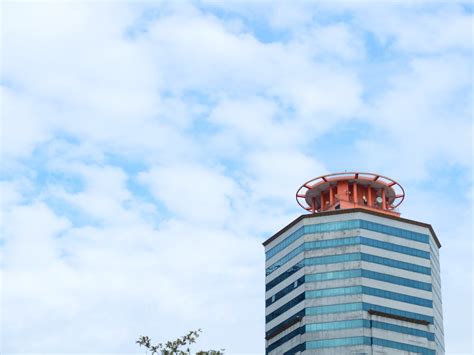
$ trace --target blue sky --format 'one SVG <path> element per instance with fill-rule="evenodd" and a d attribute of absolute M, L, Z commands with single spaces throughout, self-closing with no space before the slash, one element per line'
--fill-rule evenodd
<path fill-rule="evenodd" d="M 199 346 L 227 349 L 228 354 L 259 354 L 264 352 L 264 254 L 261 242 L 302 213 L 293 197 L 302 182 L 331 171 L 370 171 L 389 176 L 403 184 L 407 197 L 400 209 L 404 217 L 432 224 L 442 242 L 441 257 L 446 344 L 448 354 L 472 354 L 472 57 L 472 5 L 454 2 L 232 2 L 210 1 L 188 2 L 6 2 L 2 3 L 2 60 L 0 81 L 2 92 L 2 209 L 0 249 L 2 319 L 2 353 L 142 353 L 133 342 L 143 333 L 157 340 L 171 339 L 197 327 L 204 330 Z"/>

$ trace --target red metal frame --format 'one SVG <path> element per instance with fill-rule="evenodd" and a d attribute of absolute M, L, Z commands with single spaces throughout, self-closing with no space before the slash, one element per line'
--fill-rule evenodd
<path fill-rule="evenodd" d="M 306 182 L 297 190 L 296 195 L 297 203 L 304 209 L 313 213 L 319 212 L 323 210 L 328 210 L 341 201 L 349 203 L 351 199 L 354 206 L 372 209 L 376 208 L 391 214 L 400 214 L 394 210 L 403 202 L 405 196 L 405 192 L 402 186 L 394 180 L 385 176 L 378 174 L 362 172 L 341 172 L 339 173 L 329 174 L 317 177 Z M 366 187 L 368 198 L 364 194 L 362 198 L 364 203 L 360 205 L 358 195 L 359 186 Z M 375 198 L 372 194 L 378 191 L 381 192 L 382 202 L 379 206 L 375 206 L 373 202 Z M 334 188 L 341 185 L 348 196 L 334 195 Z M 319 209 L 316 201 L 319 197 Z M 352 183 L 352 191 L 348 186 Z M 309 197 L 311 203 L 307 202 Z"/>

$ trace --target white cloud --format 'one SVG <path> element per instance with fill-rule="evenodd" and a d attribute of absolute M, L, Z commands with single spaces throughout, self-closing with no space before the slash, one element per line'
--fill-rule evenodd
<path fill-rule="evenodd" d="M 8 223 L 5 227 L 6 241 L 8 243 L 9 253 L 5 261 L 7 266 L 24 267 L 27 260 L 29 265 L 33 264 L 37 267 L 41 267 L 58 257 L 60 251 L 53 247 L 53 238 L 69 227 L 69 222 L 65 219 L 59 218 L 55 215 L 43 204 L 34 204 L 29 206 L 19 207 L 11 210 L 6 216 Z M 31 233 L 30 225 L 35 226 L 33 236 Z"/>
<path fill-rule="evenodd" d="M 252 194 L 262 199 L 269 199 L 274 198 L 281 201 L 288 201 L 290 197 L 294 196 L 298 187 L 311 178 L 321 175 L 327 172 L 323 165 L 319 162 L 312 158 L 299 152 L 294 152 L 286 150 L 274 150 L 270 151 L 263 151 L 256 153 L 249 157 L 246 169 L 253 180 L 251 184 L 252 190 Z"/>
<path fill-rule="evenodd" d="M 253 309 L 249 320 L 255 336 L 262 331 L 258 321 L 263 311 L 258 305 L 248 305 L 253 298 L 262 296 L 262 274 L 253 272 L 256 264 L 263 269 L 263 257 L 259 240 L 243 233 L 238 236 L 225 231 L 215 221 L 179 220 L 165 222 L 158 231 L 138 215 L 139 208 L 125 209 L 120 203 L 130 197 L 123 185 L 123 173 L 111 167 L 72 167 L 71 170 L 80 171 L 85 180 L 85 190 L 79 194 L 71 194 L 69 201 L 82 210 L 102 219 L 99 226 L 72 227 L 64 218 L 59 218 L 43 204 L 12 208 L 7 215 L 6 250 L 3 274 L 5 289 L 2 302 L 8 305 L 1 321 L 10 324 L 2 336 L 10 340 L 5 345 L 4 351 L 64 351 L 87 352 L 91 349 L 132 349 L 135 338 L 140 334 L 157 334 L 171 338 L 186 330 L 182 327 L 204 327 L 215 339 L 201 345 L 211 347 L 216 345 L 215 338 L 231 330 L 236 324 L 249 319 L 249 315 L 239 312 L 244 308 Z M 220 344 L 245 351 L 247 345 L 258 346 L 260 337 L 254 336 L 243 349 L 238 339 Z M 217 183 L 221 177 L 199 170 L 200 175 L 209 180 L 194 181 L 195 187 L 198 182 Z M 223 207 L 217 197 L 210 200 L 216 203 L 215 208 Z M 176 323 L 161 321 L 170 317 L 180 321 Z M 58 324 L 68 325 L 61 332 L 56 328 Z M 33 332 L 23 332 L 26 322 Z M 17 317 L 27 310 L 28 316 Z M 43 326 L 44 319 L 49 319 L 48 324 Z M 206 193 L 197 197 L 208 198 Z M 216 187 L 228 187 L 225 183 Z M 247 286 L 260 284 L 258 288 Z"/>
<path fill-rule="evenodd" d="M 289 147 L 300 146 L 306 143 L 308 138 L 303 135 L 304 128 L 297 118 L 291 117 L 285 117 L 284 109 L 272 100 L 260 98 L 247 98 L 243 99 L 223 99 L 214 107 L 209 116 L 209 121 L 218 127 L 218 131 L 212 139 L 212 149 L 220 151 L 224 154 L 238 158 L 244 153 L 249 150 L 253 151 L 262 148 Z"/>
<path fill-rule="evenodd" d="M 149 172 L 141 173 L 139 177 L 140 181 L 150 186 L 151 191 L 156 198 L 164 203 L 170 212 L 186 220 L 190 220 L 197 224 L 212 224 L 221 225 L 229 218 L 232 212 L 231 200 L 239 194 L 239 189 L 235 182 L 218 171 L 213 171 L 200 166 L 179 164 L 174 166 L 153 168 Z"/>
<path fill-rule="evenodd" d="M 404 178 L 425 179 L 429 173 L 430 166 L 436 164 L 457 164 L 468 167 L 472 159 L 472 128 L 471 113 L 467 112 L 466 108 L 472 88 L 469 78 L 473 71 L 465 57 L 447 55 L 436 58 L 415 59 L 405 71 L 393 77 L 389 88 L 375 99 L 372 107 L 367 110 L 372 123 L 379 131 L 373 136 L 361 141 L 358 145 L 360 152 L 381 169 Z"/>
<path fill-rule="evenodd" d="M 8 81 L 24 90 L 15 102 L 23 102 L 21 106 L 27 108 L 29 102 L 41 101 L 41 106 L 35 105 L 35 114 L 16 114 L 7 110 L 8 121 L 22 124 L 5 126 L 4 136 L 18 136 L 15 127 L 31 127 L 32 133 L 23 135 L 23 144 L 6 140 L 5 150 L 21 149 L 25 155 L 56 132 L 74 135 L 84 140 L 106 144 L 109 149 L 164 151 L 171 145 L 175 146 L 176 155 L 193 155 L 189 142 L 178 130 L 192 125 L 189 118 L 197 112 L 206 112 L 205 107 L 181 105 L 176 101 L 185 99 L 186 92 L 199 91 L 215 100 L 225 96 L 238 96 L 246 90 L 250 96 L 261 93 L 278 98 L 283 104 L 312 121 L 319 112 L 326 112 L 326 120 L 313 125 L 314 129 L 331 126 L 340 115 L 347 115 L 360 105 L 360 83 L 354 73 L 341 67 L 314 62 L 310 49 L 301 46 L 261 43 L 248 32 L 236 31 L 228 27 L 226 22 L 186 7 L 176 6 L 168 16 L 158 17 L 145 34 L 127 38 L 126 31 L 134 22 L 134 15 L 125 4 L 118 6 L 107 4 L 96 6 L 87 3 L 70 5 L 30 6 L 15 3 L 6 7 L 10 14 L 5 25 L 5 48 L 9 54 L 4 61 L 3 71 Z M 336 39 L 339 52 L 349 50 Z M 319 40 L 327 50 L 329 43 L 325 36 Z M 176 97 L 159 97 L 162 90 Z M 345 32 L 338 29 L 326 30 L 320 26 L 320 31 Z M 57 28 L 63 29 L 56 37 Z M 342 103 L 340 95 L 346 97 Z"/>
<path fill-rule="evenodd" d="M 46 122 L 48 122 L 58 114 L 52 110 L 41 102 L 17 93 L 7 88 L 1 87 L 2 103 L 2 114 L 10 119 L 3 121 L 0 127 L 1 133 L 1 151 L 4 156 L 28 156 L 37 143 L 47 140 L 53 135 Z M 38 114 L 38 111 L 43 112 L 40 118 Z"/>
<path fill-rule="evenodd" d="M 472 39 L 472 16 L 464 12 L 460 3 L 446 3 L 441 6 L 436 6 L 430 11 L 419 5 L 397 7 L 393 6 L 376 6 L 367 12 L 364 13 L 364 19 L 369 28 L 384 42 L 394 38 L 394 46 L 400 50 L 412 53 L 437 53 L 459 49 L 470 51 Z"/>
<path fill-rule="evenodd" d="M 354 32 L 354 29 L 343 23 L 338 23 L 321 26 L 312 26 L 310 30 L 300 33 L 296 40 L 310 53 L 316 58 L 320 58 L 335 62 L 338 60 L 354 60 L 361 59 L 365 53 L 363 42 L 360 37 L 360 33 Z"/>

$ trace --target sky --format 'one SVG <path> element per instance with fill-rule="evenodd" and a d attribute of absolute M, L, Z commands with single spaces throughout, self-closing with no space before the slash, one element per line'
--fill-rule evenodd
<path fill-rule="evenodd" d="M 225 348 L 227 354 L 263 354 L 264 348 L 264 240 L 305 212 L 295 203 L 295 192 L 303 182 L 326 173 L 344 171 L 374 171 L 397 180 L 405 188 L 406 198 L 400 209 L 403 217 L 432 224 L 442 244 L 441 263 L 446 345 L 447 354 L 473 353 L 473 234 L 472 139 L 473 89 L 473 5 L 454 1 L 289 2 L 237 1 L 148 2 L 106 1 L 3 1 L 1 5 L 1 197 L 2 209 L 0 243 L 1 353 L 60 354 L 145 353 L 134 342 L 142 334 L 160 342 L 177 337 L 192 329 L 203 328 L 198 348 Z"/>

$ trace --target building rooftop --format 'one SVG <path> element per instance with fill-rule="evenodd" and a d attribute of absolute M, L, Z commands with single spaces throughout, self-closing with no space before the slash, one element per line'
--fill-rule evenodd
<path fill-rule="evenodd" d="M 299 205 L 306 210 L 315 213 L 341 209 L 356 208 L 371 210 L 394 216 L 400 216 L 397 207 L 403 202 L 405 195 L 404 189 L 399 183 L 392 179 L 379 174 L 358 172 L 345 172 L 320 176 L 306 182 L 297 190 L 296 199 Z"/>

